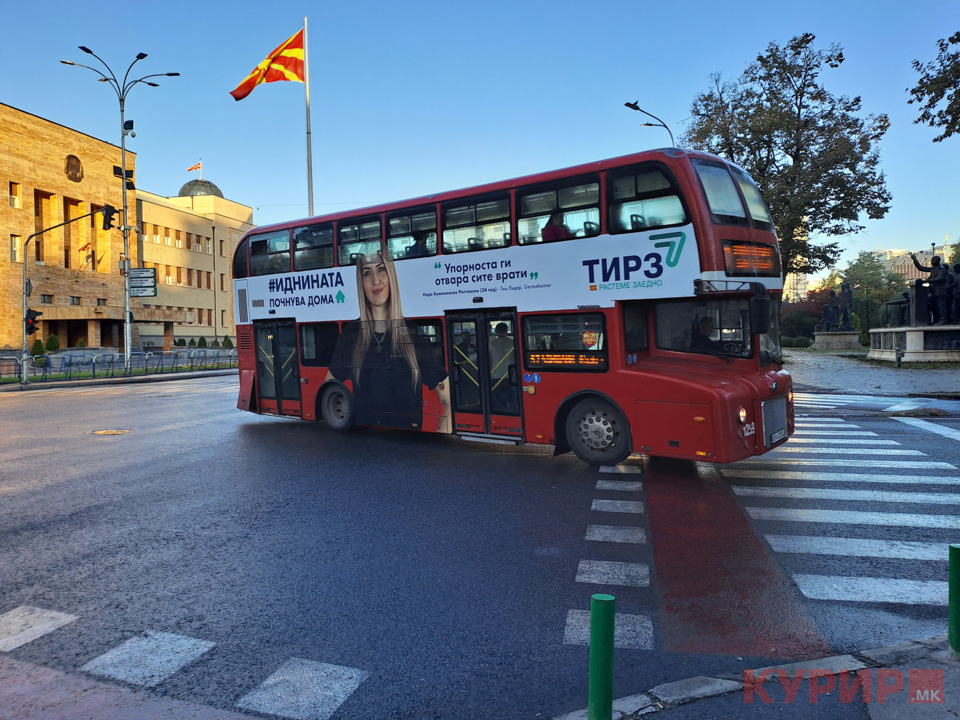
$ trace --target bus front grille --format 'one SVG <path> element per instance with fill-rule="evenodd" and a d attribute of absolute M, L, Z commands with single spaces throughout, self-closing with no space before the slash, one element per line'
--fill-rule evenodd
<path fill-rule="evenodd" d="M 761 403 L 762 412 L 764 444 L 765 448 L 769 448 L 783 439 L 787 436 L 787 403 L 785 395 Z"/>

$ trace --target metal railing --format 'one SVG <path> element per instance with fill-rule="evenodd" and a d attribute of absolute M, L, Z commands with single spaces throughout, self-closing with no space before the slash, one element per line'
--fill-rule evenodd
<path fill-rule="evenodd" d="M 60 353 L 53 355 L 37 355 L 27 359 L 27 381 L 51 381 L 124 376 L 125 356 L 121 353 L 102 353 L 98 354 L 76 353 Z M 131 375 L 136 376 L 163 373 L 171 373 L 231 368 L 237 367 L 237 349 L 192 349 L 163 352 L 136 352 L 130 354 Z M 0 357 L 0 383 L 5 384 L 18 381 L 21 373 L 21 359 L 13 356 Z"/>

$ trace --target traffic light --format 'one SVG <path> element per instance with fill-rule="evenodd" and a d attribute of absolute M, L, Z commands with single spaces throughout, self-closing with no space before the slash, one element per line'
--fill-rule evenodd
<path fill-rule="evenodd" d="M 110 205 L 105 205 L 102 210 L 103 216 L 103 225 L 102 223 L 103 230 L 109 230 L 113 228 L 115 224 L 115 217 L 118 211 L 116 208 Z"/>
<path fill-rule="evenodd" d="M 29 309 L 28 308 L 26 318 L 26 333 L 29 335 L 34 333 L 38 330 L 37 318 L 44 313 Z"/>

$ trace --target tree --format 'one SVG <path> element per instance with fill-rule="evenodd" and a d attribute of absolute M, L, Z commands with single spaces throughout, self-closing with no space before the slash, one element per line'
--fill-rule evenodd
<path fill-rule="evenodd" d="M 225 335 L 223 340 L 222 347 L 230 349 L 232 349 L 234 346 L 229 336 Z"/>
<path fill-rule="evenodd" d="M 819 81 L 824 68 L 835 69 L 844 61 L 841 46 L 833 45 L 827 50 L 814 50 L 815 35 L 808 33 L 792 38 L 783 48 L 771 42 L 736 82 L 724 83 L 719 74 L 712 75 L 713 88 L 699 95 L 691 106 L 692 123 L 683 137 L 688 146 L 726 157 L 744 168 L 758 184 L 770 208 L 779 235 L 784 273 L 812 273 L 835 263 L 841 251 L 838 241 L 815 245 L 810 240 L 811 235 L 834 237 L 856 233 L 864 228 L 857 222 L 862 212 L 872 219 L 882 218 L 888 210 L 891 197 L 879 166 L 878 143 L 890 125 L 886 114 L 860 118 L 861 98 L 832 95 Z"/>
<path fill-rule="evenodd" d="M 856 259 L 848 264 L 843 274 L 844 280 L 850 283 L 853 294 L 852 311 L 860 320 L 860 339 L 862 344 L 869 344 L 869 329 L 876 327 L 880 324 L 880 309 L 883 304 L 897 296 L 905 289 L 906 283 L 903 277 L 886 269 L 876 253 L 864 251 L 859 253 Z"/>
<path fill-rule="evenodd" d="M 52 334 L 46 339 L 45 347 L 46 351 L 50 352 L 54 352 L 60 349 L 60 344 L 59 339 L 57 335 Z"/>
<path fill-rule="evenodd" d="M 914 59 L 912 66 L 921 76 L 916 86 L 906 91 L 912 96 L 907 104 L 920 104 L 920 114 L 913 124 L 925 124 L 930 127 L 943 129 L 943 133 L 934 138 L 932 142 L 940 142 L 956 133 L 960 132 L 960 64 L 960 50 L 949 52 L 950 45 L 960 45 L 960 31 L 947 38 L 938 40 L 939 53 L 936 60 L 923 64 Z"/>
<path fill-rule="evenodd" d="M 206 337 L 201 336 L 198 340 L 197 343 L 197 347 L 203 347 L 203 348 L 207 347 L 207 342 L 205 338 Z"/>

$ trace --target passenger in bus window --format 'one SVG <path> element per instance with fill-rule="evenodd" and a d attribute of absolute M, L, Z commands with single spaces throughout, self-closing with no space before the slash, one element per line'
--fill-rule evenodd
<path fill-rule="evenodd" d="M 560 210 L 556 210 L 551 214 L 547 223 L 542 230 L 542 238 L 543 242 L 548 242 L 573 238 L 575 234 L 564 224 L 564 213 Z"/>
<path fill-rule="evenodd" d="M 434 234 L 426 231 L 422 231 L 413 233 L 414 244 L 407 248 L 405 252 L 405 258 L 425 257 L 433 255 L 435 251 L 432 251 L 428 245 L 428 238 Z"/>
<path fill-rule="evenodd" d="M 357 276 L 360 318 L 346 325 L 337 343 L 327 378 L 351 382 L 355 406 L 355 419 L 358 424 L 414 429 L 423 429 L 423 387 L 436 393 L 442 411 L 437 428 L 438 432 L 451 433 L 451 418 L 448 377 L 445 369 L 430 361 L 430 348 L 421 347 L 414 328 L 409 325 L 402 314 L 399 290 L 392 257 L 382 243 L 379 251 L 357 258 Z"/>

